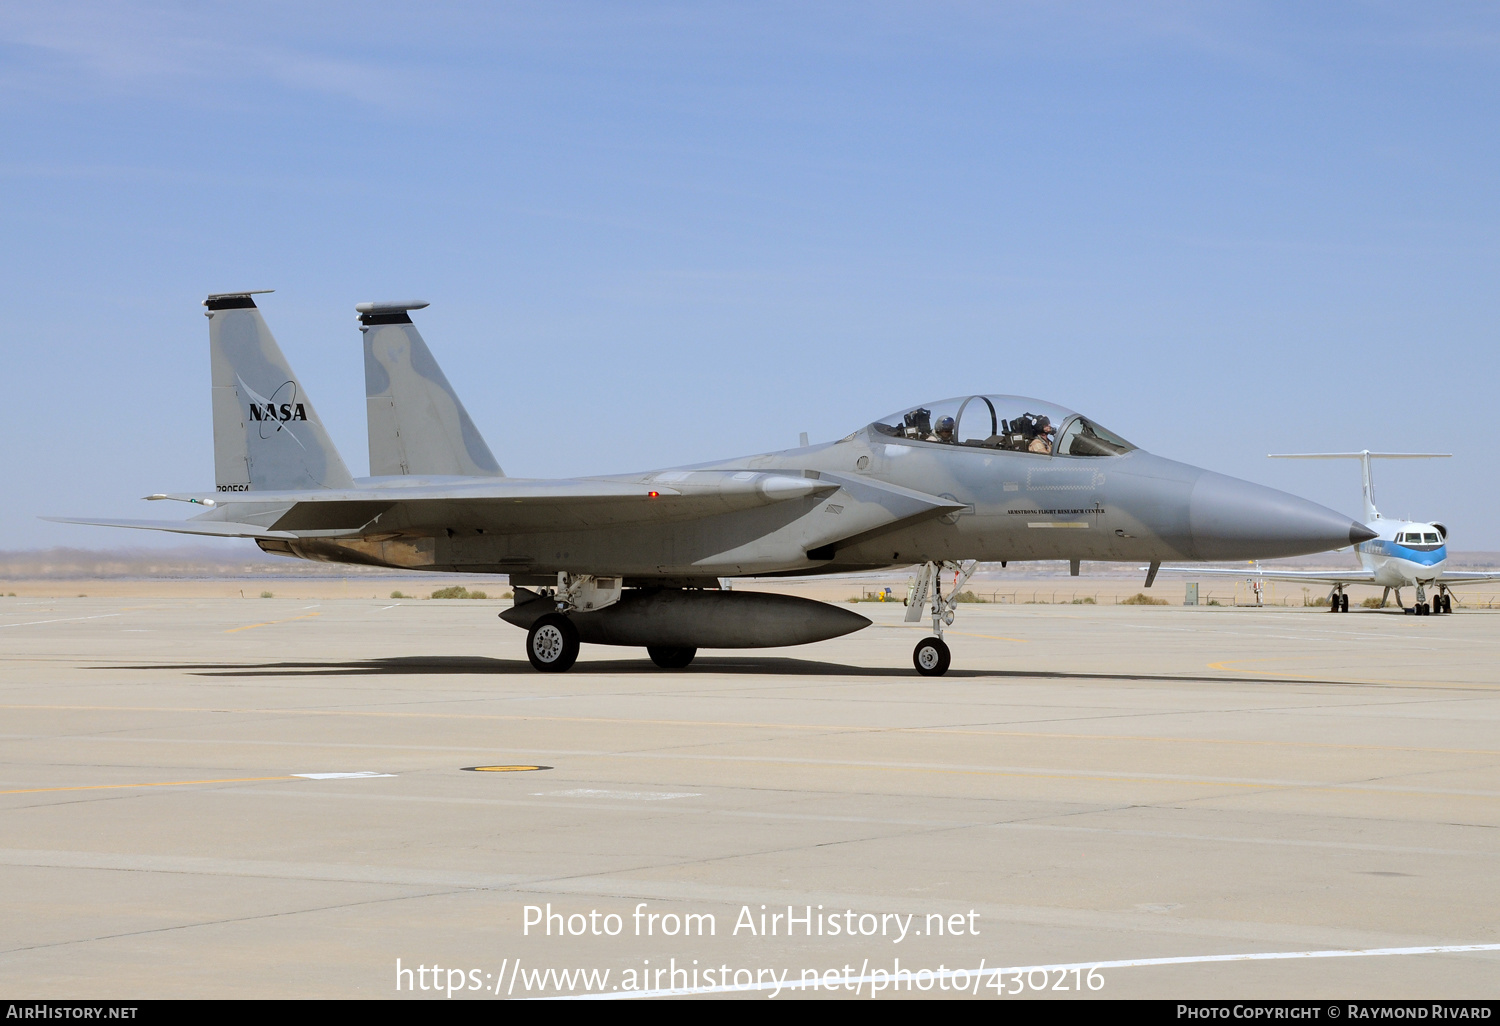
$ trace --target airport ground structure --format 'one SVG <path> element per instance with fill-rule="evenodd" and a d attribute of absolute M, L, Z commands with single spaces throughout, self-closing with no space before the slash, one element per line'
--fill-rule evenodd
<path fill-rule="evenodd" d="M 915 630 L 897 604 L 861 603 L 875 625 L 855 635 L 797 649 L 703 654 L 688 670 L 664 673 L 635 651 L 588 648 L 567 677 L 535 674 L 496 615 L 507 602 L 388 598 L 451 583 L 343 575 L 156 582 L 13 577 L 1 587 L 0 883 L 8 897 L 0 960 L 12 994 L 30 997 L 444 997 L 405 968 L 463 970 L 455 998 L 558 993 L 536 970 L 610 970 L 605 990 L 628 979 L 668 988 L 688 977 L 646 978 L 646 969 L 817 972 L 873 981 L 875 971 L 929 971 L 910 996 L 954 996 L 931 973 L 988 966 L 1101 965 L 1099 985 L 1045 997 L 1492 997 L 1500 956 L 1499 620 L 1480 608 L 1420 620 L 1391 610 L 1335 619 L 1303 605 L 1182 607 L 1182 582 L 1156 582 L 1165 606 L 1116 605 L 1141 590 L 1138 577 L 1016 577 L 1015 568 L 974 585 L 1019 599 L 969 605 L 953 630 L 965 639 L 946 678 L 916 678 L 902 664 Z M 908 917 L 909 935 L 806 936 L 742 928 L 766 913 Z M 529 921 L 548 909 L 563 916 L 617 915 L 621 933 L 546 934 Z M 879 582 L 825 581 L 829 600 L 872 593 Z M 687 916 L 713 916 L 713 936 L 682 936 Z M 650 935 L 637 935 L 637 914 L 659 916 Z M 528 771 L 476 772 L 478 766 L 546 766 Z"/>

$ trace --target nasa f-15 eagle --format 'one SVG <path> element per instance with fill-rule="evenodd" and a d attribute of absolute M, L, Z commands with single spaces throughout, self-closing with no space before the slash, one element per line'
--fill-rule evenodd
<path fill-rule="evenodd" d="M 932 634 L 915 645 L 914 665 L 924 676 L 946 673 L 951 656 L 941 634 L 954 620 L 957 595 L 979 561 L 1068 560 L 1075 575 L 1081 561 L 1150 561 L 1149 585 L 1161 561 L 1274 558 L 1343 547 L 1376 537 L 1370 528 L 1305 499 L 1149 454 L 1094 421 L 1059 406 L 1019 396 L 975 394 L 917 405 L 875 421 L 838 441 L 693 466 L 614 476 L 553 480 L 507 478 L 410 319 L 425 303 L 368 303 L 357 306 L 364 342 L 371 478 L 353 479 L 248 292 L 208 296 L 216 486 L 213 492 L 149 495 L 199 505 L 205 511 L 185 521 L 48 519 L 253 540 L 267 552 L 309 559 L 415 570 L 507 574 L 516 600 L 501 617 L 527 631 L 526 655 L 538 671 L 567 671 L 583 642 L 643 647 L 661 668 L 685 668 L 700 648 L 777 647 L 824 640 L 861 629 L 871 622 L 848 609 L 788 596 L 719 589 L 720 577 L 830 574 L 918 566 L 908 620 L 931 617 Z"/>
<path fill-rule="evenodd" d="M 1448 529 L 1444 524 L 1383 518 L 1374 504 L 1371 459 L 1405 459 L 1446 458 L 1452 454 L 1424 453 L 1387 453 L 1364 451 L 1346 453 L 1269 454 L 1272 459 L 1356 459 L 1361 462 L 1364 517 L 1372 536 L 1353 546 L 1361 568 L 1342 571 L 1239 570 L 1215 568 L 1163 567 L 1170 572 L 1232 576 L 1253 580 L 1271 580 L 1330 585 L 1329 604 L 1330 612 L 1349 612 L 1349 599 L 1345 589 L 1356 584 L 1384 587 L 1379 603 L 1382 609 L 1393 590 L 1398 606 L 1417 615 L 1452 612 L 1451 587 L 1500 581 L 1500 572 L 1460 571 L 1446 569 Z M 1401 589 L 1414 588 L 1415 605 L 1404 608 Z M 1429 600 L 1427 589 L 1436 587 L 1438 593 Z"/>

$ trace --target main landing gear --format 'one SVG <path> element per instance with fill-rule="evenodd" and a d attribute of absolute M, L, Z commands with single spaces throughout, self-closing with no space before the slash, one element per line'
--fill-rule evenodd
<path fill-rule="evenodd" d="M 529 628 L 526 645 L 528 659 L 533 667 L 540 672 L 559 673 L 572 669 L 580 652 L 579 631 L 569 616 L 576 612 L 591 612 L 612 606 L 622 598 L 622 578 L 559 573 L 556 589 L 541 591 L 540 599 L 552 603 L 555 610 L 538 617 Z M 648 655 L 658 667 L 665 669 L 684 669 L 694 660 L 697 651 L 696 647 L 647 646 Z"/>
<path fill-rule="evenodd" d="M 1329 598 L 1329 610 L 1334 613 L 1343 612 L 1347 613 L 1349 610 L 1349 600 L 1347 594 L 1344 593 L 1341 586 L 1335 586 L 1335 587 Z"/>
<path fill-rule="evenodd" d="M 537 619 L 529 630 L 526 645 L 528 658 L 535 669 L 542 672 L 564 672 L 571 668 L 578 657 L 580 646 L 577 630 L 567 616 L 557 613 L 549 613 Z"/>
<path fill-rule="evenodd" d="M 925 676 L 940 676 L 946 673 L 951 663 L 951 652 L 942 638 L 943 627 L 953 624 L 958 593 L 977 567 L 977 561 L 971 561 L 965 570 L 957 562 L 925 563 L 920 570 L 908 604 L 906 622 L 916 622 L 922 618 L 924 606 L 930 605 L 934 636 L 921 640 L 914 649 L 913 662 L 918 673 Z M 956 577 L 949 599 L 943 599 L 941 588 L 941 574 L 950 570 Z"/>

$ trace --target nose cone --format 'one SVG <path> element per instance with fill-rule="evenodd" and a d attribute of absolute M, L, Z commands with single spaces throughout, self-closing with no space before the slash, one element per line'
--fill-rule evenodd
<path fill-rule="evenodd" d="M 1345 515 L 1291 494 L 1207 471 L 1194 484 L 1189 500 L 1189 524 L 1195 558 L 1206 560 L 1259 559 L 1286 557 L 1346 547 L 1376 536 L 1374 532 Z"/>

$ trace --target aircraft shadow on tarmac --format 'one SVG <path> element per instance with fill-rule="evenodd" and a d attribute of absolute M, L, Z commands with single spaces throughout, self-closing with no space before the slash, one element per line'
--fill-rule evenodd
<path fill-rule="evenodd" d="M 244 663 L 121 664 L 89 667 L 95 669 L 177 670 L 205 677 L 373 676 L 392 675 L 538 675 L 528 661 L 472 656 L 413 656 L 363 660 Z M 701 676 L 705 674 L 783 676 L 836 676 L 850 678 L 906 678 L 915 683 L 920 680 L 909 667 L 867 667 L 792 658 L 708 658 L 697 658 L 689 668 L 664 671 L 645 659 L 590 660 L 577 665 L 582 673 L 624 673 L 657 676 L 665 678 Z M 1162 674 L 1078 672 L 1017 669 L 950 669 L 948 677 L 975 679 L 1008 679 L 1183 683 L 1246 683 L 1288 685 L 1368 685 L 1372 682 L 1300 677 L 1294 679 L 1260 676 L 1215 677 Z"/>

